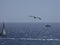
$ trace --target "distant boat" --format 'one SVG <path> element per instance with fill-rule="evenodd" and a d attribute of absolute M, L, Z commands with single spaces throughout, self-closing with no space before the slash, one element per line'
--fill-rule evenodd
<path fill-rule="evenodd" d="M 47 25 L 49 24 L 45 25 L 45 27 L 51 27 L 51 25 Z"/>
<path fill-rule="evenodd" d="M 5 28 L 5 24 L 3 22 L 2 29 L 2 33 L 1 31 L 0 36 L 5 36 L 6 34 Z"/>

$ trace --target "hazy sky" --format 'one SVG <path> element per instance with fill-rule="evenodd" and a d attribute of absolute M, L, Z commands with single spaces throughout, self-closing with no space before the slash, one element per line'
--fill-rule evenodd
<path fill-rule="evenodd" d="M 0 0 L 0 22 L 4 21 L 7 22 L 60 22 L 60 0 Z M 37 19 L 34 20 L 33 18 L 27 17 L 31 15 L 40 17 L 43 19 L 41 21 Z"/>

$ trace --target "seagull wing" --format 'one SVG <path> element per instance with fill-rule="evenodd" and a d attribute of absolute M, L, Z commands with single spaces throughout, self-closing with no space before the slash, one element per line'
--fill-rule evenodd
<path fill-rule="evenodd" d="M 31 17 L 36 17 L 34 16 L 28 16 Z"/>
<path fill-rule="evenodd" d="M 42 19 L 40 17 L 36 17 L 40 20 Z"/>

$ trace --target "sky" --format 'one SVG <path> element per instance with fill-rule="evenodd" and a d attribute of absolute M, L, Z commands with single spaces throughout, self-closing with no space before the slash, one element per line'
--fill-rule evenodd
<path fill-rule="evenodd" d="M 60 22 L 60 0 L 0 0 L 0 22 L 4 22 L 2 21 L 7 22 Z M 28 16 L 37 16 L 42 18 L 42 20 L 34 19 Z"/>

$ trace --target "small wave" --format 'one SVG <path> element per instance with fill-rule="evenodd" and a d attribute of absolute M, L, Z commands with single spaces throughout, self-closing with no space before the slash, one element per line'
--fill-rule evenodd
<path fill-rule="evenodd" d="M 19 38 L 22 40 L 41 40 L 45 41 L 43 40 L 47 41 L 45 40 L 52 41 L 53 40 L 60 41 L 60 39 L 42 39 L 38 38 L 40 39 L 36 38 Z"/>

